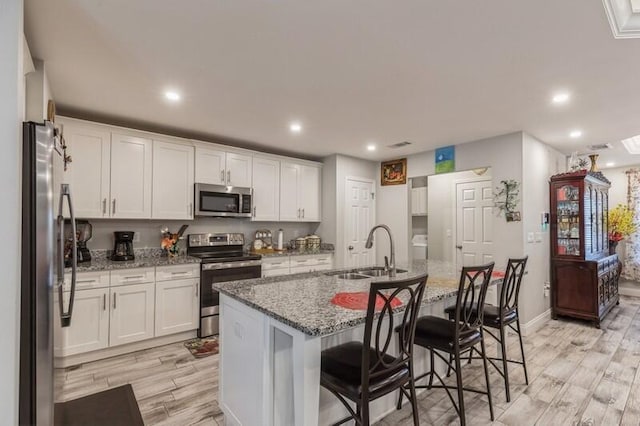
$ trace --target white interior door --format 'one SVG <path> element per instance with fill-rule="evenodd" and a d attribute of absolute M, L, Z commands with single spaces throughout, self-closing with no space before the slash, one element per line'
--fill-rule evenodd
<path fill-rule="evenodd" d="M 456 188 L 456 264 L 457 267 L 485 264 L 493 260 L 492 234 L 493 204 L 492 180 L 481 180 L 469 182 L 459 182 L 455 184 Z"/>
<path fill-rule="evenodd" d="M 375 261 L 375 254 L 374 249 L 366 249 L 365 245 L 368 234 L 374 223 L 375 218 L 374 189 L 374 182 L 370 180 L 350 177 L 346 178 L 345 199 L 345 242 L 346 246 L 345 255 L 345 267 L 355 267 L 373 265 Z"/>

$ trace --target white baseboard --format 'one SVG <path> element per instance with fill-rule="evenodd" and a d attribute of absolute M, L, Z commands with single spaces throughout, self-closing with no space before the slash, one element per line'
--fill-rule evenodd
<path fill-rule="evenodd" d="M 636 297 L 640 297 L 640 287 L 636 288 L 632 287 L 626 287 L 620 286 L 618 290 L 620 295 L 631 296 Z"/>
<path fill-rule="evenodd" d="M 551 309 L 548 309 L 528 322 L 522 325 L 522 335 L 525 336 L 532 334 L 536 331 L 543 327 L 546 322 L 551 318 Z"/>

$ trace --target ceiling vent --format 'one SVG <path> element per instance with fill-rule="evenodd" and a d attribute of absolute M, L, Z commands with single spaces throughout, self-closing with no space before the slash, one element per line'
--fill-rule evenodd
<path fill-rule="evenodd" d="M 394 148 L 393 149 L 404 147 L 412 144 L 408 141 L 404 141 L 402 142 L 401 142 L 387 146 L 390 148 Z"/>
<path fill-rule="evenodd" d="M 589 145 L 587 148 L 591 151 L 598 151 L 611 149 L 614 147 L 609 143 L 605 143 L 603 144 L 599 144 Z"/>
<path fill-rule="evenodd" d="M 603 0 L 603 2 L 612 31 L 615 38 L 640 38 L 640 0 Z"/>

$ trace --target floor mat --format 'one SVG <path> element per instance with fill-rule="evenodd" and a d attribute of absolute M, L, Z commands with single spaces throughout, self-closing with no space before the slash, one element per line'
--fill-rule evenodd
<path fill-rule="evenodd" d="M 215 354 L 218 354 L 219 348 L 218 337 L 213 337 L 209 338 L 198 338 L 189 340 L 184 343 L 184 345 L 192 354 L 196 358 L 200 358 Z"/>
<path fill-rule="evenodd" d="M 85 426 L 89 425 L 96 426 L 144 426 L 143 420 L 131 385 L 129 384 L 73 400 L 54 404 L 54 426 Z"/>

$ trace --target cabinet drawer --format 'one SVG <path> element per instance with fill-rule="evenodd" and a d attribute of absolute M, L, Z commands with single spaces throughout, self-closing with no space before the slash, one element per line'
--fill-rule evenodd
<path fill-rule="evenodd" d="M 263 268 L 262 273 L 262 277 L 264 278 L 268 277 L 281 276 L 289 275 L 290 271 L 289 268 L 284 268 L 282 269 L 278 269 L 266 270 L 266 272 Z"/>
<path fill-rule="evenodd" d="M 290 266 L 290 262 L 288 257 L 272 259 L 262 259 L 262 271 L 266 271 L 278 269 L 286 269 L 288 270 Z"/>
<path fill-rule="evenodd" d="M 162 266 L 156 267 L 156 281 L 168 281 L 172 280 L 194 278 L 199 277 L 200 265 L 196 264 L 188 264 L 186 265 L 180 265 Z"/>
<path fill-rule="evenodd" d="M 95 272 L 85 272 L 77 273 L 76 280 L 76 290 L 81 290 L 88 289 L 109 287 L 110 277 L 109 271 L 99 271 Z M 71 273 L 65 273 L 64 291 L 71 291 Z"/>
<path fill-rule="evenodd" d="M 327 255 L 319 255 L 315 257 L 317 266 L 318 265 L 332 265 L 333 263 L 333 255 L 329 254 Z"/>
<path fill-rule="evenodd" d="M 307 273 L 312 272 L 312 268 L 313 269 L 310 265 L 308 266 L 304 266 L 292 267 L 290 270 L 290 274 Z"/>
<path fill-rule="evenodd" d="M 111 286 L 119 286 L 131 284 L 136 284 L 154 282 L 155 276 L 155 272 L 154 268 L 137 268 L 135 269 L 128 269 L 111 272 Z"/>
<path fill-rule="evenodd" d="M 306 267 L 312 266 L 317 264 L 317 258 L 314 256 L 295 256 L 297 257 L 291 258 L 291 268 Z"/>

